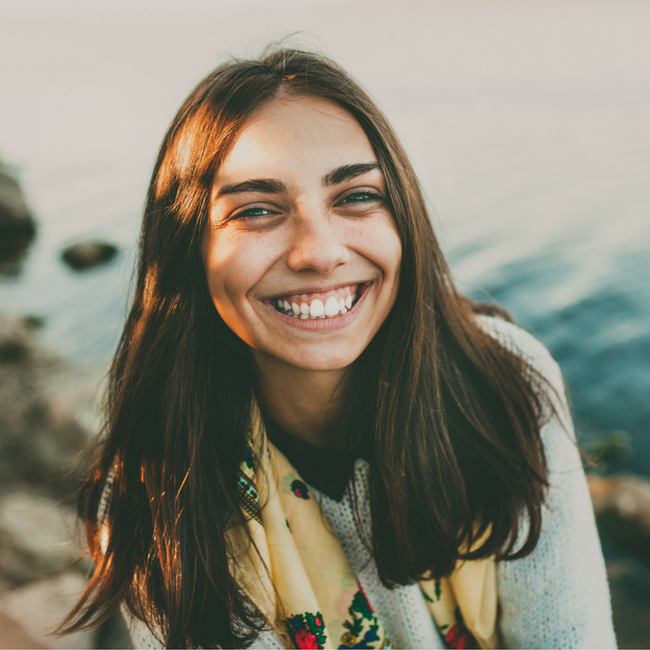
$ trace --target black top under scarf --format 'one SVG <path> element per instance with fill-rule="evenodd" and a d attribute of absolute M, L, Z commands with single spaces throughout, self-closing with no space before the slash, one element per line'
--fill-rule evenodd
<path fill-rule="evenodd" d="M 323 494 L 337 501 L 341 501 L 354 472 L 355 461 L 359 458 L 367 458 L 368 454 L 361 449 L 346 451 L 334 450 L 317 447 L 291 434 L 275 424 L 268 427 L 267 433 L 270 440 L 280 450 L 306 483 Z"/>

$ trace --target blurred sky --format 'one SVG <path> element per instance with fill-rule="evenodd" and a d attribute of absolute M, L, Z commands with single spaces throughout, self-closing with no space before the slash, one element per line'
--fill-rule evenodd
<path fill-rule="evenodd" d="M 90 0 L 1 0 L 0 11 L 9 15 L 168 15 L 211 15 L 229 13 L 252 8 L 282 7 L 300 5 L 331 5 L 346 0 L 185 0 L 181 2 L 169 0 L 113 0 L 109 3 Z"/>

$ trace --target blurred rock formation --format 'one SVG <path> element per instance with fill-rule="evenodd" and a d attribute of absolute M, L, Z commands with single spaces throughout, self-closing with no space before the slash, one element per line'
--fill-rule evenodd
<path fill-rule="evenodd" d="M 81 557 L 84 546 L 75 514 L 75 494 L 85 473 L 82 451 L 88 443 L 88 432 L 70 416 L 52 407 L 46 384 L 65 375 L 66 369 L 62 362 L 39 347 L 36 338 L 37 322 L 33 319 L 14 316 L 0 316 L 0 647 L 95 647 L 94 632 L 73 635 L 62 640 L 48 635 L 48 630 L 63 616 L 83 590 L 89 563 L 82 562 L 69 569 Z"/>
<path fill-rule="evenodd" d="M 618 474 L 606 476 L 591 473 L 587 478 L 599 532 L 605 551 L 608 577 L 610 585 L 614 623 L 619 648 L 646 648 L 650 639 L 650 479 L 628 474 Z"/>
<path fill-rule="evenodd" d="M 631 553 L 650 565 L 650 480 L 642 477 L 625 474 L 606 476 L 590 475 L 588 479 L 590 491 L 600 533 L 603 538 L 620 552 Z"/>
<path fill-rule="evenodd" d="M 66 373 L 63 363 L 54 356 L 41 350 L 36 344 L 36 328 L 32 319 L 14 316 L 0 316 L 0 490 L 5 491 L 18 485 L 22 485 L 60 499 L 71 498 L 79 486 L 85 471 L 79 460 L 80 451 L 87 445 L 87 434 L 73 418 L 52 417 L 45 384 L 55 375 Z"/>
<path fill-rule="evenodd" d="M 36 224 L 26 202 L 22 191 L 16 179 L 12 176 L 4 165 L 0 161 L 0 266 L 17 261 L 24 252 L 36 233 Z"/>
<path fill-rule="evenodd" d="M 72 268 L 79 271 L 94 267 L 105 263 L 111 260 L 117 255 L 118 251 L 117 247 L 113 244 L 102 242 L 86 242 L 74 244 L 68 247 L 62 252 L 62 259 Z"/>

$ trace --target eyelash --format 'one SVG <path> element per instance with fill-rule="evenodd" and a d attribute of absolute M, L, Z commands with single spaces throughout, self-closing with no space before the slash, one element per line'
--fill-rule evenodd
<path fill-rule="evenodd" d="M 382 198 L 379 194 L 371 191 L 355 191 L 348 195 L 343 198 L 337 205 L 350 204 L 357 204 L 378 201 Z M 360 201 L 355 199 L 356 200 L 348 201 L 355 197 L 366 197 L 365 199 Z"/>
<path fill-rule="evenodd" d="M 233 215 L 232 220 L 251 217 L 252 218 L 263 216 L 266 216 L 270 214 L 275 214 L 275 212 L 267 208 L 261 207 L 251 207 Z M 266 213 L 262 215 L 256 215 L 250 214 L 257 211 L 262 211 Z"/>
<path fill-rule="evenodd" d="M 383 198 L 378 193 L 370 191 L 355 191 L 345 197 L 336 204 L 336 206 L 345 205 L 357 205 L 372 202 L 379 201 Z M 254 218 L 272 215 L 278 213 L 268 208 L 259 206 L 245 209 L 240 212 L 233 215 L 230 220 L 236 220 L 244 218 Z M 266 214 L 251 214 L 255 212 L 263 212 Z M 360 201 L 358 197 L 364 197 Z"/>

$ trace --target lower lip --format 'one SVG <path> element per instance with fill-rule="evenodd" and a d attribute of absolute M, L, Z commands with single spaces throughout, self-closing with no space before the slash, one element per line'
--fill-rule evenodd
<path fill-rule="evenodd" d="M 340 329 L 350 324 L 357 316 L 367 296 L 372 283 L 365 285 L 359 298 L 355 304 L 347 313 L 329 318 L 305 319 L 296 318 L 288 316 L 278 311 L 269 303 L 263 303 L 266 308 L 276 317 L 282 321 L 298 329 L 307 330 L 321 330 Z"/>

